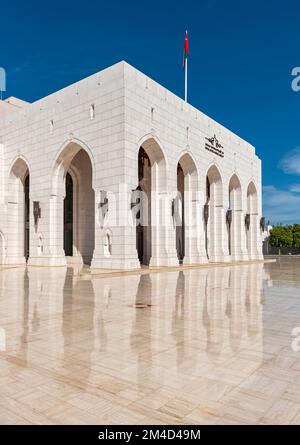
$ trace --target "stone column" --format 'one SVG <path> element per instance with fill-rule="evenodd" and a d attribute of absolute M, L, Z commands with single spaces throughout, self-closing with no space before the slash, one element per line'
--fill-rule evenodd
<path fill-rule="evenodd" d="M 5 262 L 8 264 L 26 264 L 24 253 L 24 202 L 8 202 L 7 209 L 7 222 L 8 226 L 7 235 L 7 247 L 6 258 Z"/>
<path fill-rule="evenodd" d="M 250 258 L 248 259 L 261 259 L 263 258 L 262 251 L 262 247 L 260 250 L 260 246 L 262 246 L 260 228 L 259 219 L 259 215 L 254 213 L 252 213 L 250 217 L 249 239 L 249 254 Z"/>
<path fill-rule="evenodd" d="M 176 253 L 175 232 L 171 215 L 172 207 L 172 202 L 166 191 L 160 191 L 152 190 L 151 214 L 152 246 L 152 254 L 150 262 L 150 266 L 154 267 L 165 266 L 178 265 L 177 255 Z"/>
<path fill-rule="evenodd" d="M 231 235 L 231 259 L 234 261 L 238 261 L 244 259 L 244 256 L 242 242 L 243 220 L 243 214 L 241 210 L 233 210 L 232 214 Z"/>
<path fill-rule="evenodd" d="M 185 189 L 190 191 L 185 193 L 185 256 L 182 264 L 192 264 L 207 263 L 207 256 L 205 251 L 203 231 L 203 221 L 200 203 L 199 202 L 199 194 L 196 190 L 192 190 L 192 179 L 190 174 L 185 175 Z"/>
<path fill-rule="evenodd" d="M 171 214 L 172 210 L 172 202 L 168 193 L 167 177 L 165 169 L 155 161 L 151 168 L 151 228 L 152 250 L 152 254 L 150 262 L 150 266 L 154 267 L 165 266 L 178 265 L 177 253 L 176 252 L 175 231 Z"/>
<path fill-rule="evenodd" d="M 39 232 L 39 229 L 47 235 L 44 238 L 43 252 L 41 252 L 41 255 L 37 255 L 37 234 L 33 237 L 31 232 L 31 248 L 30 257 L 28 263 L 29 265 L 52 266 L 66 266 L 66 260 L 63 243 L 64 229 L 63 225 L 64 223 L 64 199 L 65 195 L 62 189 L 55 195 L 51 195 L 48 201 L 48 209 L 45 208 L 46 202 L 40 204 L 41 206 L 42 217 L 38 224 L 39 224 L 37 229 Z"/>
<path fill-rule="evenodd" d="M 224 231 L 225 221 L 223 205 L 216 206 L 211 203 L 209 211 L 210 212 L 209 221 L 208 239 L 209 255 L 209 262 L 219 262 L 224 261 Z"/>
<path fill-rule="evenodd" d="M 108 193 L 107 195 L 108 201 L 108 210 L 102 226 L 101 223 L 102 217 L 98 213 L 101 212 L 100 201 L 100 193 L 97 193 L 98 197 L 95 201 L 95 219 L 95 248 L 91 268 L 94 269 L 102 268 L 107 269 L 118 269 L 122 270 L 140 268 L 140 264 L 138 258 L 136 246 L 136 228 L 134 216 L 131 206 L 132 191 L 133 187 L 121 183 L 119 189 Z M 110 255 L 105 248 L 106 236 L 108 233 L 111 237 L 111 250 Z"/>

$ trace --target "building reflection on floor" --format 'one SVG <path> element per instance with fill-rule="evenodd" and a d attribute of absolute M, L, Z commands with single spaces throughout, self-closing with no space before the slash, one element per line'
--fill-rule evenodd
<path fill-rule="evenodd" d="M 77 268 L 23 268 L 5 269 L 0 272 L 0 326 L 5 335 L 5 350 L 0 351 L 0 423 L 78 423 L 254 423 L 291 422 L 300 416 L 300 400 L 299 356 L 290 349 L 290 330 L 298 324 L 297 315 L 300 305 L 298 296 L 300 259 L 285 259 L 276 263 L 192 269 L 173 272 L 98 278 L 83 281 Z M 296 380 L 299 387 L 297 396 L 289 396 L 290 387 Z M 284 416 L 279 416 L 280 408 L 288 405 L 292 409 Z"/>

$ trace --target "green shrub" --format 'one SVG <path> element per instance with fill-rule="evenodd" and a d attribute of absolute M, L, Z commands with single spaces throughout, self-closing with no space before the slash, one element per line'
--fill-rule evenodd
<path fill-rule="evenodd" d="M 270 232 L 270 245 L 274 247 L 285 247 L 292 246 L 293 244 L 293 234 L 291 228 L 288 226 L 277 226 L 273 228 L 272 228 Z"/>

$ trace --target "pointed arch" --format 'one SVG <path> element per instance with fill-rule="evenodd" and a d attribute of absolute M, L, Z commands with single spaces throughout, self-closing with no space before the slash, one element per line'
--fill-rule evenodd
<path fill-rule="evenodd" d="M 258 252 L 257 248 L 259 236 L 258 207 L 258 199 L 257 188 L 254 182 L 250 181 L 247 188 L 247 214 L 249 219 L 249 223 L 248 227 L 245 227 L 246 233 L 246 241 L 248 254 L 250 259 L 254 259 L 258 256 Z"/>
<path fill-rule="evenodd" d="M 197 243 L 197 234 L 199 229 L 198 224 L 197 200 L 198 180 L 198 172 L 196 164 L 191 154 L 186 151 L 181 154 L 181 155 L 177 163 L 177 189 L 178 193 L 177 202 L 177 214 L 175 219 L 176 223 L 176 247 L 179 264 L 190 264 L 198 262 L 199 253 Z"/>
<path fill-rule="evenodd" d="M 90 149 L 87 144 L 80 140 L 75 138 L 72 138 L 62 144 L 55 157 L 52 167 L 52 193 L 57 195 L 58 191 L 58 184 L 61 183 L 61 179 L 65 177 L 68 169 L 72 161 L 80 150 L 83 150 L 87 155 L 91 164 L 92 168 L 92 186 L 94 190 L 94 183 L 95 161 L 92 153 Z"/>
<path fill-rule="evenodd" d="M 5 239 L 4 235 L 2 231 L 0 231 L 0 265 L 6 264 L 5 263 L 5 254 L 6 248 Z"/>
<path fill-rule="evenodd" d="M 52 176 L 52 191 L 50 201 L 50 218 L 52 218 L 50 226 L 52 233 L 50 237 L 53 242 L 52 250 L 58 255 L 71 257 L 77 257 L 71 261 L 79 261 L 87 264 L 91 263 L 93 255 L 95 243 L 95 196 L 93 184 L 94 178 L 94 159 L 87 145 L 76 139 L 72 139 L 61 146 L 53 163 Z"/>
<path fill-rule="evenodd" d="M 163 148 L 156 137 L 151 134 L 143 137 L 139 141 L 136 160 L 138 168 L 137 183 L 138 181 L 138 189 L 144 192 L 147 203 L 146 208 L 144 202 L 138 215 L 140 223 L 137 218 L 136 237 L 136 245 L 138 255 L 141 265 L 160 265 L 167 259 L 166 248 L 166 241 L 165 232 L 162 227 L 165 207 L 165 194 L 167 190 L 167 175 L 166 160 Z M 147 208 L 147 219 L 141 214 L 142 210 L 144 213 Z"/>
<path fill-rule="evenodd" d="M 146 137 L 142 138 L 139 146 L 139 151 L 142 146 L 145 151 L 150 161 L 151 169 L 151 173 L 155 173 L 152 179 L 151 187 L 153 191 L 154 190 L 166 191 L 167 187 L 167 163 L 166 159 L 165 152 L 162 146 L 159 142 L 157 138 L 152 135 L 150 137 L 144 136 Z"/>
<path fill-rule="evenodd" d="M 11 264 L 24 264 L 29 255 L 30 212 L 30 203 L 29 199 L 30 195 L 29 182 L 29 178 L 30 172 L 28 163 L 23 156 L 18 156 L 13 162 L 10 167 L 8 178 L 8 203 L 8 234 L 7 255 Z"/>
<path fill-rule="evenodd" d="M 236 211 L 237 210 L 241 210 L 242 208 L 242 193 L 241 182 L 237 174 L 235 172 L 231 177 L 229 183 L 229 208 L 230 208 Z"/>
<path fill-rule="evenodd" d="M 243 225 L 242 216 L 242 191 L 240 179 L 236 173 L 233 173 L 229 181 L 228 192 L 228 211 L 230 212 L 231 216 L 230 220 L 226 220 L 228 235 L 228 249 L 231 256 L 232 260 L 238 260 L 242 259 L 242 229 Z"/>
<path fill-rule="evenodd" d="M 206 177 L 210 185 L 211 191 L 211 197 L 210 195 L 211 202 L 213 202 L 215 206 L 219 206 L 223 204 L 223 183 L 221 174 L 219 168 L 215 165 L 217 164 L 212 164 L 208 169 L 206 175 Z"/>
<path fill-rule="evenodd" d="M 198 176 L 198 170 L 196 162 L 194 157 L 192 153 L 186 150 L 182 151 L 184 152 L 181 152 L 177 159 L 177 164 L 180 163 L 183 169 L 185 175 L 186 174 L 191 174 L 196 173 Z"/>
<path fill-rule="evenodd" d="M 258 204 L 257 193 L 257 189 L 253 181 L 250 181 L 247 188 L 247 209 L 248 213 L 253 214 L 257 214 L 258 212 Z"/>
<path fill-rule="evenodd" d="M 11 178 L 13 174 L 15 176 L 20 177 L 23 182 L 25 178 L 27 173 L 30 175 L 31 171 L 30 164 L 28 160 L 25 156 L 21 155 L 17 155 L 11 162 L 8 169 L 8 174 L 6 175 L 10 178 Z"/>
<path fill-rule="evenodd" d="M 137 144 L 138 148 L 143 147 L 146 151 L 149 157 L 152 164 L 158 161 L 163 159 L 165 163 L 167 163 L 167 159 L 163 145 L 160 140 L 157 136 L 152 134 L 153 133 L 149 133 L 140 138 Z"/>
<path fill-rule="evenodd" d="M 215 164 L 211 164 L 207 171 L 205 180 L 206 182 L 205 186 L 206 194 L 206 209 L 205 232 L 205 240 L 207 256 L 209 260 L 213 262 L 220 261 L 224 258 L 223 241 L 224 220 L 223 201 L 223 180 L 219 169 Z"/>

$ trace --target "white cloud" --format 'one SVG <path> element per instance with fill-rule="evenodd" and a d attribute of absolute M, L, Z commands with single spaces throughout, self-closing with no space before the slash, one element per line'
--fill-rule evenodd
<path fill-rule="evenodd" d="M 300 183 L 288 185 L 286 189 L 279 189 L 272 185 L 263 186 L 263 201 L 264 213 L 267 219 L 270 219 L 271 223 L 275 224 L 280 223 L 287 224 L 300 223 Z M 300 145 L 295 148 L 287 152 L 283 158 L 279 161 L 278 166 L 285 174 L 300 175 Z"/>
<path fill-rule="evenodd" d="M 291 185 L 289 189 L 290 191 L 296 193 L 300 193 L 300 184 L 293 184 L 295 185 Z"/>
<path fill-rule="evenodd" d="M 272 224 L 282 223 L 285 224 L 290 224 L 300 222 L 300 195 L 290 190 L 284 190 L 278 189 L 272 185 L 268 185 L 263 187 L 263 205 L 264 209 L 263 212 L 267 220 L 270 220 Z M 299 190 L 300 192 L 300 185 Z"/>
<path fill-rule="evenodd" d="M 289 174 L 300 175 L 300 147 L 296 147 L 296 148 L 286 153 L 286 155 L 279 161 L 278 166 L 287 174 Z"/>

